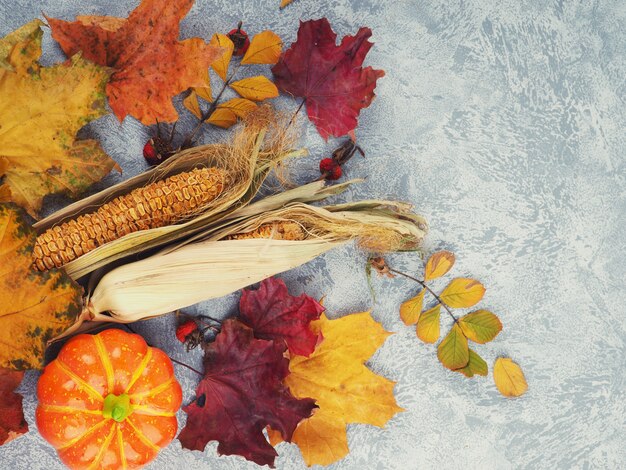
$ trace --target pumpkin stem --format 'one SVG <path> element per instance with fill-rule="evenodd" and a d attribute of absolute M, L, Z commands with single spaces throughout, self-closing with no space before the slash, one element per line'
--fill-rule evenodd
<path fill-rule="evenodd" d="M 118 422 L 124 421 L 132 412 L 132 406 L 130 402 L 130 397 L 126 394 L 118 395 L 110 394 L 105 397 L 103 407 L 103 416 L 106 418 L 111 418 Z"/>

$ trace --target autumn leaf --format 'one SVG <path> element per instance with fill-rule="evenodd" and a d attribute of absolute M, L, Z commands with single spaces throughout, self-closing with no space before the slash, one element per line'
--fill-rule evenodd
<path fill-rule="evenodd" d="M 290 353 L 304 356 L 308 356 L 313 352 L 318 341 L 321 340 L 320 335 L 312 332 L 309 327 L 310 322 L 319 318 L 324 309 L 315 299 L 304 294 L 297 297 L 290 295 L 283 280 L 276 278 L 269 278 L 261 282 L 259 289 L 255 290 L 245 289 L 241 295 L 239 310 L 239 320 L 253 329 L 255 337 L 261 339 L 285 341 Z"/>
<path fill-rule="evenodd" d="M 468 357 L 468 362 L 466 366 L 462 368 L 455 370 L 461 373 L 467 377 L 470 378 L 476 375 L 486 376 L 488 373 L 488 367 L 486 362 L 475 352 L 471 349 L 468 349 L 469 354 Z"/>
<path fill-rule="evenodd" d="M 402 303 L 400 310 L 400 315 L 403 322 L 407 325 L 411 325 L 417 323 L 420 316 L 420 313 L 423 307 L 423 302 L 424 298 L 425 290 L 421 290 L 416 296 Z"/>
<path fill-rule="evenodd" d="M 456 278 L 450 282 L 441 294 L 440 297 L 443 302 L 450 307 L 457 308 L 462 308 L 471 307 L 478 303 L 482 299 L 485 292 L 484 286 L 477 280 L 466 278 Z"/>
<path fill-rule="evenodd" d="M 216 73 L 225 81 L 227 80 L 227 75 L 234 49 L 234 42 L 226 35 L 217 33 L 211 38 L 210 45 L 222 48 L 223 52 L 212 64 L 211 66 Z"/>
<path fill-rule="evenodd" d="M 291 95 L 304 98 L 309 118 L 313 122 L 324 139 L 333 136 L 339 137 L 351 133 L 357 126 L 360 110 L 369 106 L 373 99 L 377 80 L 384 76 L 384 72 L 370 67 L 362 68 L 363 61 L 372 45 L 368 40 L 372 34 L 370 28 L 361 28 L 355 36 L 345 36 L 340 45 L 336 46 L 336 36 L 326 18 L 301 22 L 296 42 L 285 52 L 276 66 L 272 70 L 278 87 Z"/>
<path fill-rule="evenodd" d="M 292 3 L 293 0 L 281 0 L 280 8 L 283 8 Z"/>
<path fill-rule="evenodd" d="M 440 333 L 440 313 L 441 305 L 437 303 L 437 305 L 421 314 L 418 321 L 416 331 L 418 338 L 426 343 L 434 343 L 439 339 Z"/>
<path fill-rule="evenodd" d="M 267 78 L 263 76 L 255 76 L 230 83 L 231 88 L 244 98 L 254 101 L 261 101 L 279 96 L 279 93 L 276 85 Z"/>
<path fill-rule="evenodd" d="M 243 118 L 251 111 L 257 107 L 256 103 L 243 98 L 235 98 L 218 105 L 207 121 L 209 123 L 222 128 L 228 128 L 235 124 L 239 118 Z"/>
<path fill-rule="evenodd" d="M 36 234 L 23 219 L 21 212 L 8 205 L 0 204 L 0 316 L 2 324 L 0 331 L 0 367 L 16 370 L 37 369 L 43 367 L 45 349 L 48 341 L 63 332 L 75 322 L 82 309 L 82 288 L 68 277 L 63 271 L 54 269 L 43 273 L 32 268 L 32 251 L 35 244 Z"/>
<path fill-rule="evenodd" d="M 0 397 L 3 397 L 0 401 L 0 446 L 29 431 L 28 430 L 28 425 L 24 418 L 22 406 L 22 396 L 14 391 L 19 385 L 22 380 L 24 375 L 24 371 L 16 371 L 0 368 Z"/>
<path fill-rule="evenodd" d="M 171 122 L 176 120 L 178 115 L 172 103 L 172 97 L 191 87 L 203 87 L 208 85 L 208 68 L 222 53 L 222 49 L 206 44 L 200 37 L 179 41 L 179 23 L 192 7 L 194 0 L 143 0 L 127 19 L 104 17 L 78 18 L 74 23 L 47 17 L 54 38 L 69 57 L 82 50 L 83 57 L 100 65 L 111 67 L 113 72 L 106 89 L 111 108 L 120 121 L 129 114 L 147 125 L 159 122 Z"/>
<path fill-rule="evenodd" d="M 199 119 L 202 119 L 202 113 L 198 99 L 198 95 L 193 89 L 187 97 L 183 99 L 183 104 L 185 107 L 187 109 Z"/>
<path fill-rule="evenodd" d="M 222 455 L 240 455 L 260 465 L 273 465 L 277 453 L 263 435 L 263 429 L 269 425 L 280 432 L 283 439 L 290 440 L 298 422 L 309 416 L 315 405 L 312 399 L 295 399 L 282 382 L 289 372 L 289 361 L 283 355 L 286 347 L 280 342 L 255 339 L 251 329 L 236 320 L 228 320 L 223 323 L 222 328 L 214 343 L 210 344 L 205 351 L 204 366 L 205 374 L 197 387 L 195 400 L 183 409 L 188 416 L 186 425 L 178 436 L 184 448 L 202 451 L 210 440 L 219 441 L 218 451 Z"/>
<path fill-rule="evenodd" d="M 41 53 L 42 23 L 36 19 L 0 41 L 0 50 L 8 54 L 0 57 L 10 65 L 12 70 L 0 68 L 0 96 L 12 97 L 0 101 L 0 175 L 5 178 L 0 188 L 0 202 L 12 201 L 25 208 L 31 216 L 36 217 L 45 195 L 55 193 L 67 193 L 75 195 L 101 179 L 115 167 L 119 168 L 103 151 L 95 140 L 75 140 L 76 132 L 88 122 L 105 114 L 103 91 L 109 74 L 104 69 L 88 62 L 77 56 L 66 63 L 50 67 L 40 67 L 37 61 Z"/>
<path fill-rule="evenodd" d="M 424 278 L 426 282 L 443 276 L 452 268 L 455 262 L 455 257 L 453 253 L 448 251 L 440 251 L 433 254 L 428 260 L 426 264 Z"/>
<path fill-rule="evenodd" d="M 470 340 L 480 344 L 484 344 L 494 339 L 502 329 L 502 324 L 496 315 L 486 310 L 478 310 L 476 311 L 464 316 L 459 319 L 459 324 L 466 337 Z"/>
<path fill-rule="evenodd" d="M 289 365 L 290 372 L 285 381 L 294 396 L 301 398 L 310 397 L 315 399 L 319 409 L 315 410 L 313 416 L 299 424 L 291 440 L 299 446 L 307 465 L 327 465 L 344 457 L 348 452 L 346 429 L 347 423 L 361 423 L 382 426 L 397 413 L 404 410 L 397 406 L 393 393 L 394 383 L 370 371 L 364 364 L 384 342 L 389 335 L 367 312 L 348 315 L 336 320 L 329 320 L 323 313 L 320 319 L 311 323 L 312 330 L 324 338 L 310 357 L 292 356 Z"/>
<path fill-rule="evenodd" d="M 437 353 L 440 362 L 447 368 L 453 370 L 462 368 L 467 365 L 469 360 L 468 343 L 467 339 L 463 334 L 457 323 L 455 323 L 448 334 L 439 345 Z"/>
<path fill-rule="evenodd" d="M 495 362 L 493 370 L 493 375 L 496 386 L 500 393 L 505 396 L 511 398 L 518 397 L 522 395 L 527 391 L 528 387 L 525 377 L 519 365 L 514 362 L 509 358 L 498 358 Z"/>
<path fill-rule="evenodd" d="M 282 39 L 276 34 L 270 30 L 266 30 L 254 36 L 250 43 L 250 45 L 243 58 L 240 64 L 276 64 L 281 56 L 282 48 Z"/>

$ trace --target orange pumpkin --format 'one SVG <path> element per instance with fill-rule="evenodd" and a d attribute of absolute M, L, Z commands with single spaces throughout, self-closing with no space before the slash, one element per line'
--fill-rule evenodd
<path fill-rule="evenodd" d="M 160 449 L 169 444 L 177 432 L 176 412 L 181 407 L 182 390 L 175 378 L 172 364 L 168 356 L 157 348 L 148 347 L 141 336 L 127 333 L 118 329 L 110 329 L 95 335 L 80 334 L 66 343 L 55 360 L 47 365 L 38 383 L 38 405 L 36 413 L 37 427 L 42 436 L 56 448 L 62 461 L 71 469 L 115 469 L 138 468 L 155 458 Z"/>

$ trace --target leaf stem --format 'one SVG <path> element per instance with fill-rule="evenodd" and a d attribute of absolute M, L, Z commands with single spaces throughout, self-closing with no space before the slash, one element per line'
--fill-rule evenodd
<path fill-rule="evenodd" d="M 451 311 L 441 299 L 438 294 L 437 294 L 429 287 L 425 283 L 425 282 L 418 279 L 403 272 L 396 270 L 392 268 L 389 268 L 389 271 L 395 274 L 397 274 L 418 283 L 419 284 L 430 293 L 431 293 L 436 300 L 441 304 L 450 316 L 454 321 L 454 322 L 458 324 L 458 320 Z"/>
<path fill-rule="evenodd" d="M 305 103 L 305 99 L 303 99 L 291 118 L 287 127 L 288 128 L 292 125 L 295 119 L 303 107 Z"/>

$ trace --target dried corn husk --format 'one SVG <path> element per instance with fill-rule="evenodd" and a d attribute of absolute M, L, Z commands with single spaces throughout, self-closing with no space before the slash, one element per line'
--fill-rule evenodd
<path fill-rule="evenodd" d="M 271 276 L 306 263 L 323 253 L 357 239 L 363 248 L 376 251 L 417 250 L 427 231 L 425 219 L 409 212 L 404 204 L 385 201 L 369 201 L 361 204 L 333 206 L 329 210 L 300 203 L 292 203 L 284 207 L 234 222 L 206 235 L 205 240 L 182 245 L 174 250 L 166 250 L 143 260 L 124 265 L 110 271 L 99 281 L 87 303 L 85 318 L 96 321 L 131 322 L 165 313 L 194 304 L 200 301 L 225 295 Z M 307 237 L 303 240 L 293 241 L 257 238 L 233 240 L 223 240 L 233 235 L 252 232 L 265 224 L 276 224 L 298 223 Z"/>
<path fill-rule="evenodd" d="M 188 237 L 204 229 L 230 212 L 248 204 L 256 194 L 271 169 L 285 159 L 306 154 L 305 150 L 293 150 L 294 137 L 285 132 L 281 122 L 268 109 L 262 109 L 257 113 L 252 115 L 229 144 L 213 144 L 196 147 L 183 151 L 151 170 L 68 206 L 34 225 L 39 234 L 81 215 L 93 212 L 106 203 L 137 188 L 145 187 L 174 175 L 204 167 L 217 169 L 228 176 L 228 183 L 218 196 L 200 208 L 181 223 L 136 231 L 98 247 L 62 266 L 72 278 L 77 279 L 116 260 Z"/>

